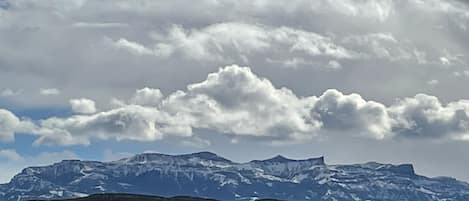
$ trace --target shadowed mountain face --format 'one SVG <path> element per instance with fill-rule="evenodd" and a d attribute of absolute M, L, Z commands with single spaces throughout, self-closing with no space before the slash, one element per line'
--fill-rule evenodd
<path fill-rule="evenodd" d="M 386 201 L 403 200 L 449 200 L 457 201 L 464 200 L 469 200 L 469 184 L 449 178 L 432 178 L 416 175 L 412 165 L 408 164 L 397 165 L 383 164 L 373 162 L 364 164 L 344 165 L 326 165 L 323 157 L 300 160 L 294 160 L 279 156 L 265 160 L 256 160 L 246 163 L 236 163 L 212 153 L 205 152 L 191 154 L 179 155 L 170 155 L 150 153 L 142 154 L 112 162 L 107 162 L 68 160 L 44 167 L 30 167 L 25 169 L 13 178 L 10 183 L 0 185 L 0 200 L 9 201 L 39 199 L 76 198 L 98 193 L 125 193 L 155 195 L 170 197 L 183 195 L 221 200 L 254 200 L 260 198 L 270 198 L 299 201 L 306 200 L 336 200 L 340 201 L 357 200 L 382 200 Z"/>

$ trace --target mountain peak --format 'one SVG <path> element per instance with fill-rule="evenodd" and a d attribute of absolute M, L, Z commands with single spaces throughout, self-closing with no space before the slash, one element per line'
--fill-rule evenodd
<path fill-rule="evenodd" d="M 264 160 L 264 162 L 286 162 L 293 161 L 295 160 L 291 159 L 285 157 L 281 155 L 276 155 L 278 156 L 275 156 L 269 159 Z"/>
<path fill-rule="evenodd" d="M 189 154 L 179 155 L 179 157 L 194 157 L 206 160 L 216 161 L 223 162 L 231 162 L 231 161 L 216 154 L 211 152 L 205 151 L 201 152 L 198 152 Z"/>
<path fill-rule="evenodd" d="M 297 162 L 312 162 L 318 165 L 325 165 L 324 158 L 325 157 L 312 158 L 299 160 L 293 159 L 288 158 L 282 155 L 278 155 L 271 158 L 263 160 L 254 160 L 250 162 L 257 163 L 278 163 Z"/>

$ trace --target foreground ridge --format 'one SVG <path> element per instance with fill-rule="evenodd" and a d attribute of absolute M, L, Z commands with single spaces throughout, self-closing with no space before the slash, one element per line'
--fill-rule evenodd
<path fill-rule="evenodd" d="M 262 198 L 272 198 L 282 200 L 336 200 L 340 201 L 357 200 L 379 200 L 392 201 L 396 200 L 451 201 L 469 200 L 469 184 L 455 179 L 443 177 L 435 178 L 430 178 L 416 174 L 411 164 L 402 164 L 396 165 L 371 162 L 362 164 L 340 165 L 327 165 L 322 157 L 299 160 L 289 159 L 280 155 L 264 160 L 255 160 L 245 163 L 234 162 L 210 152 L 201 152 L 192 154 L 172 155 L 156 153 L 145 153 L 115 161 L 109 162 L 70 160 L 65 160 L 48 166 L 38 167 L 28 167 L 14 177 L 9 183 L 0 185 L 0 201 L 64 199 L 91 196 L 83 200 L 107 195 L 92 195 L 107 193 L 124 193 L 165 196 L 150 199 L 174 199 L 164 197 L 171 197 L 185 195 L 192 197 L 211 198 L 218 200 L 254 200 Z M 112 194 L 112 196 L 126 196 L 129 194 Z"/>

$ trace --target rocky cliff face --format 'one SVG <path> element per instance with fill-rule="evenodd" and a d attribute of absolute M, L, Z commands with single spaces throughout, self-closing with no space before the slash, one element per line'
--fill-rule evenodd
<path fill-rule="evenodd" d="M 220 200 L 251 200 L 259 198 L 272 198 L 297 201 L 306 200 L 387 200 L 391 201 L 398 200 L 452 200 L 456 201 L 469 200 L 469 184 L 449 178 L 432 178 L 416 175 L 412 165 L 408 164 L 396 165 L 373 163 L 346 165 L 326 165 L 323 157 L 300 160 L 294 160 L 279 156 L 265 160 L 256 160 L 246 163 L 236 163 L 212 153 L 206 152 L 182 155 L 148 154 L 142 154 L 112 162 L 106 162 L 69 160 L 43 167 L 30 167 L 25 169 L 13 178 L 10 183 L 0 185 L 0 201 L 11 201 L 35 199 L 49 199 L 81 197 L 98 193 L 127 193 L 168 196 L 184 195 L 213 198 Z"/>

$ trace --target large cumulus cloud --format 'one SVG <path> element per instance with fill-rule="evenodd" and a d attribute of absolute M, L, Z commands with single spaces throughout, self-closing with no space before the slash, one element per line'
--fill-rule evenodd
<path fill-rule="evenodd" d="M 194 137 L 193 128 L 199 128 L 208 129 L 229 135 L 251 137 L 277 141 L 295 141 L 303 139 L 311 139 L 314 135 L 314 130 L 320 127 L 320 123 L 310 117 L 309 109 L 311 104 L 315 102 L 315 97 L 299 98 L 291 91 L 285 88 L 275 88 L 270 81 L 256 76 L 248 67 L 228 66 L 208 75 L 205 81 L 189 85 L 186 91 L 177 91 L 164 98 L 159 90 L 147 88 L 136 91 L 135 95 L 127 101 L 121 101 L 117 108 L 111 110 L 90 115 L 77 115 L 66 118 L 51 118 L 40 121 L 36 129 L 32 132 L 40 136 L 35 144 L 60 144 L 64 145 L 83 144 L 89 144 L 91 138 L 103 139 L 149 141 L 159 140 L 169 137 Z"/>
<path fill-rule="evenodd" d="M 469 100 L 462 100 L 444 105 L 435 97 L 423 94 L 419 94 L 412 98 L 406 98 L 393 105 L 389 109 L 390 115 L 396 121 L 392 130 L 402 137 L 417 138 L 444 138 L 464 140 L 468 140 L 469 132 Z"/>
<path fill-rule="evenodd" d="M 199 141 L 208 141 L 195 130 L 204 129 L 228 136 L 236 141 L 240 139 L 255 139 L 271 143 L 304 143 L 338 131 L 344 135 L 384 140 L 392 138 L 415 139 L 467 140 L 469 131 L 469 101 L 464 100 L 443 104 L 436 97 L 420 94 L 414 97 L 402 99 L 388 106 L 380 102 L 367 100 L 358 94 L 346 94 L 334 89 L 327 90 L 321 96 L 298 96 L 289 89 L 275 87 L 268 79 L 260 77 L 253 73 L 250 68 L 233 65 L 218 69 L 218 72 L 210 73 L 204 81 L 188 85 L 186 90 L 177 91 L 165 96 L 158 89 L 144 88 L 136 91 L 134 95 L 127 100 L 121 100 L 111 109 L 93 114 L 82 114 L 61 118 L 57 117 L 36 121 L 35 125 L 23 126 L 22 130 L 38 136 L 35 145 L 66 145 L 89 144 L 94 140 L 117 140 L 152 141 L 177 138 Z M 9 111 L 1 110 L 1 127 L 3 140 L 11 140 L 21 121 Z"/>
<path fill-rule="evenodd" d="M 337 130 L 343 132 L 354 132 L 379 139 L 383 139 L 390 134 L 392 119 L 389 117 L 386 106 L 377 102 L 364 100 L 359 94 L 355 94 L 345 95 L 336 90 L 328 90 L 322 95 L 318 99 L 311 111 L 316 114 L 323 125 L 323 128 L 329 130 Z"/>

